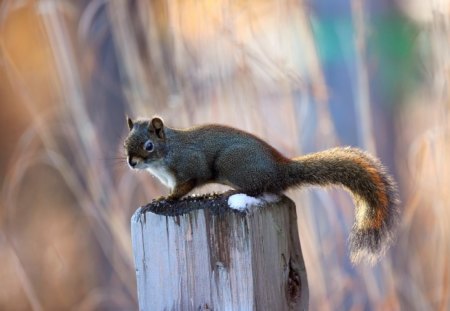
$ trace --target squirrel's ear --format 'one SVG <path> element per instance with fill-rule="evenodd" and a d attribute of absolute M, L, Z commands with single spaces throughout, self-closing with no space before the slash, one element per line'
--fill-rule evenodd
<path fill-rule="evenodd" d="M 132 130 L 134 124 L 133 123 L 132 119 L 130 117 L 126 116 L 128 126 L 129 130 Z"/>
<path fill-rule="evenodd" d="M 162 119 L 158 117 L 154 117 L 151 121 L 151 124 L 155 131 L 156 135 L 160 138 L 164 138 L 164 124 Z"/>

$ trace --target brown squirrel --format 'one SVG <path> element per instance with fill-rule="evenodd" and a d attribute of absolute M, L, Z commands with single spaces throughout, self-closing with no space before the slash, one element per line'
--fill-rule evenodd
<path fill-rule="evenodd" d="M 213 182 L 227 185 L 244 193 L 255 196 L 267 193 L 279 194 L 288 188 L 306 185 L 340 185 L 349 190 L 353 195 L 356 207 L 356 220 L 350 236 L 351 261 L 358 262 L 364 257 L 374 262 L 386 249 L 392 238 L 392 229 L 397 217 L 398 194 L 395 183 L 378 160 L 363 151 L 353 148 L 335 148 L 291 159 L 285 157 L 264 141 L 249 133 L 230 127 L 218 125 L 206 125 L 185 129 L 174 129 L 166 126 L 161 118 L 155 117 L 150 120 L 146 119 L 133 121 L 127 117 L 130 132 L 124 143 L 129 166 L 134 169 L 146 169 L 172 190 L 167 199 L 178 200 L 196 187 Z"/>

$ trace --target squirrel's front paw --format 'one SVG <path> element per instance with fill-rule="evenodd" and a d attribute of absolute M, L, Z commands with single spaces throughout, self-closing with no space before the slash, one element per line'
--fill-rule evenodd
<path fill-rule="evenodd" d="M 175 201 L 179 199 L 175 196 L 171 195 L 168 196 L 167 197 L 165 196 L 161 196 L 153 200 L 156 202 L 169 201 Z"/>
<path fill-rule="evenodd" d="M 169 197 L 161 196 L 152 200 L 155 202 L 160 202 L 169 200 Z"/>
<path fill-rule="evenodd" d="M 171 194 L 165 198 L 167 199 L 165 200 L 170 201 L 176 201 L 180 199 L 181 198 L 177 195 Z"/>

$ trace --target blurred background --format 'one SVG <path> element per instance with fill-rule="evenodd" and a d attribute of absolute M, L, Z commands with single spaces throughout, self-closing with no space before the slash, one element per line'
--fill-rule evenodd
<path fill-rule="evenodd" d="M 450 310 L 450 136 L 449 119 L 450 97 L 450 0 L 309 0 L 184 0 L 180 1 L 148 0 L 57 0 L 2 0 L 0 6 L 0 310 L 137 310 L 134 266 L 130 244 L 130 217 L 137 207 L 168 191 L 156 180 L 145 173 L 132 172 L 126 167 L 122 144 L 127 133 L 125 117 L 161 115 L 169 126 L 182 127 L 211 122 L 231 125 L 257 134 L 290 157 L 339 145 L 360 147 L 380 157 L 398 182 L 402 201 L 402 215 L 396 243 L 376 266 L 350 265 L 346 241 L 355 215 L 350 196 L 343 190 L 314 188 L 287 192 L 297 203 L 299 233 L 309 277 L 311 310 Z M 200 191 L 224 189 L 212 187 Z"/>

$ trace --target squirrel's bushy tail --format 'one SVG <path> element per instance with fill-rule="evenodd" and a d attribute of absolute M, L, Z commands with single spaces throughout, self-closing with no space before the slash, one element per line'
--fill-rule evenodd
<path fill-rule="evenodd" d="M 398 218 L 398 198 L 397 189 L 394 181 L 387 173 L 381 163 L 375 158 L 360 150 L 352 148 L 335 148 L 324 151 L 296 158 L 287 165 L 285 180 L 289 182 L 287 186 L 316 185 L 324 186 L 331 185 L 340 185 L 348 189 L 353 195 L 356 207 L 356 219 L 349 239 L 351 260 L 355 263 L 365 258 L 374 263 L 378 258 L 388 247 L 393 237 L 392 230 Z"/>

